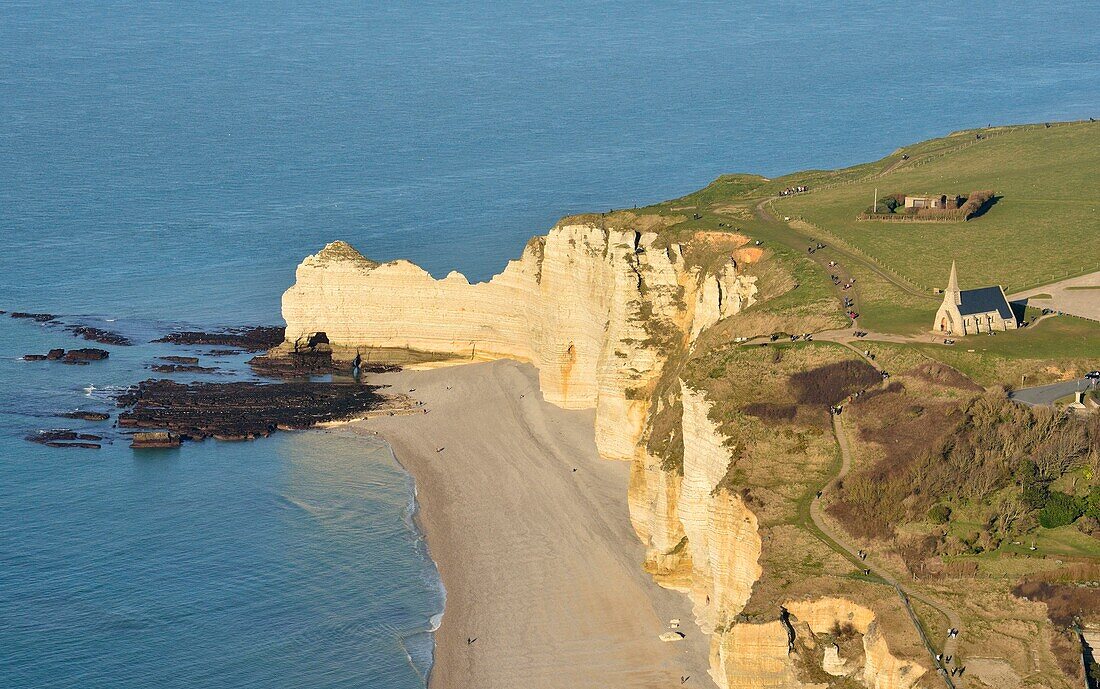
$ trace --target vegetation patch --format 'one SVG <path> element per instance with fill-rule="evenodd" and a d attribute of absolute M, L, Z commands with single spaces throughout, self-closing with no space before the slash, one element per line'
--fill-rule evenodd
<path fill-rule="evenodd" d="M 1100 461 L 1100 417 L 1085 421 L 1044 408 L 1027 408 L 990 393 L 961 403 L 899 393 L 879 395 L 854 407 L 861 440 L 878 447 L 878 460 L 852 473 L 841 483 L 840 500 L 828 508 L 856 536 L 889 539 L 906 523 L 940 523 L 948 526 L 927 533 L 925 538 L 907 545 L 910 557 L 980 552 L 996 549 L 1005 541 L 1040 527 L 1052 529 L 1073 523 L 1085 516 L 1100 516 L 1100 490 L 1096 486 L 1097 465 Z"/>
<path fill-rule="evenodd" d="M 972 191 L 966 198 L 953 194 L 946 194 L 933 197 L 917 197 L 919 206 L 907 202 L 911 195 L 897 193 L 889 195 L 879 200 L 858 216 L 858 220 L 937 222 L 954 222 L 965 221 L 982 214 L 997 200 L 993 190 Z M 927 203 L 937 204 L 933 207 L 927 207 Z"/>
<path fill-rule="evenodd" d="M 1075 618 L 1100 618 L 1100 592 L 1095 585 L 1084 584 L 1054 583 L 1043 581 L 1026 580 L 1014 587 L 1012 593 L 1018 597 L 1040 602 L 1046 604 L 1049 619 L 1058 626 L 1067 627 L 1073 624 Z"/>
<path fill-rule="evenodd" d="M 881 377 L 875 368 L 861 359 L 855 360 L 850 359 L 803 371 L 797 371 L 790 376 L 790 384 L 796 400 L 801 404 L 835 405 L 854 393 L 881 382 Z"/>

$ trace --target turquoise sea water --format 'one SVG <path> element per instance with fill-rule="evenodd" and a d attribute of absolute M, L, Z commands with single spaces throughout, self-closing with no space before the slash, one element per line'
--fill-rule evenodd
<path fill-rule="evenodd" d="M 0 317 L 0 687 L 416 687 L 428 665 L 430 620 L 443 601 L 431 565 L 408 521 L 412 488 L 385 448 L 333 432 L 286 434 L 252 444 L 206 444 L 141 456 L 118 444 L 99 451 L 51 450 L 22 441 L 28 431 L 70 424 L 50 415 L 79 406 L 108 408 L 110 389 L 142 379 L 153 356 L 184 352 L 145 342 L 183 323 L 202 327 L 278 322 L 278 301 L 301 257 L 340 237 L 377 259 L 409 257 L 439 276 L 454 268 L 484 280 L 562 214 L 647 203 L 694 190 L 722 172 L 751 171 L 772 175 L 808 167 L 832 167 L 878 157 L 905 143 L 976 125 L 1089 117 L 1100 114 L 1100 5 L 1068 2 L 934 4 L 915 9 L 902 2 L 621 4 L 583 0 L 569 4 L 392 2 L 64 2 L 8 0 L 0 12 L 0 309 L 44 311 L 128 333 L 144 344 L 113 350 L 109 362 L 78 368 L 18 361 L 19 355 L 78 343 L 61 330 Z M 230 357 L 224 365 L 241 371 L 243 357 Z"/>

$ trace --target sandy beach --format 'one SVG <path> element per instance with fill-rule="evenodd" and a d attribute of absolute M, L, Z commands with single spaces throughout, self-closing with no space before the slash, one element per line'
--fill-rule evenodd
<path fill-rule="evenodd" d="M 542 401 L 534 369 L 508 360 L 432 370 L 382 375 L 374 379 L 422 401 L 429 413 L 371 419 L 351 425 L 356 432 L 381 434 L 416 481 L 420 506 L 419 521 L 447 591 L 446 611 L 436 637 L 435 663 L 430 680 L 431 689 L 556 689 L 638 687 L 714 687 L 706 673 L 707 639 L 694 625 L 686 596 L 659 588 L 641 568 L 643 549 L 628 521 L 627 501 L 628 465 L 599 459 L 593 441 L 593 411 L 566 411 Z M 671 618 L 680 618 L 687 639 L 670 643 L 658 640 Z"/>

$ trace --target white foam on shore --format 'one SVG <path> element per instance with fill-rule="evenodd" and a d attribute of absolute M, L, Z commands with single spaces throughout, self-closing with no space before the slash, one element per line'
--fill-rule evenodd
<path fill-rule="evenodd" d="M 431 562 L 431 567 L 422 571 L 426 582 L 437 588 L 444 608 L 429 617 L 426 629 L 421 633 L 427 635 L 429 641 L 427 667 L 421 669 L 405 643 L 415 639 L 420 634 L 414 634 L 400 640 L 409 662 L 427 685 L 434 660 L 435 632 L 440 628 L 446 609 L 446 590 L 439 573 L 437 565 L 432 557 L 425 537 L 417 522 L 417 515 L 420 508 L 418 500 L 418 488 L 414 479 L 401 463 L 391 445 L 380 436 L 372 434 L 374 438 L 383 444 L 395 464 L 400 467 L 407 477 L 411 488 L 409 498 L 404 513 L 404 520 L 408 529 L 415 535 L 416 547 L 426 562 Z"/>

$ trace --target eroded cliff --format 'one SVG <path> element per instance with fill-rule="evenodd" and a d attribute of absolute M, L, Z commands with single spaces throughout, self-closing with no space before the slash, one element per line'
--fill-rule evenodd
<path fill-rule="evenodd" d="M 702 233 L 675 243 L 656 233 L 592 221 L 563 221 L 545 237 L 531 240 L 521 257 L 487 283 L 471 284 L 457 272 L 438 280 L 406 260 L 375 264 L 341 241 L 333 243 L 298 266 L 295 284 L 282 297 L 288 348 L 301 346 L 322 331 L 340 358 L 399 350 L 430 353 L 456 362 L 507 357 L 535 364 L 545 399 L 566 408 L 595 408 L 596 444 L 604 459 L 632 461 L 629 501 L 632 524 L 647 548 L 645 567 L 659 583 L 690 595 L 698 625 L 711 636 L 711 675 L 720 687 L 807 686 L 803 646 L 792 642 L 791 634 L 803 634 L 810 645 L 832 610 L 838 625 L 849 619 L 863 642 L 859 655 L 824 649 L 815 663 L 830 674 L 856 677 L 873 689 L 909 689 L 924 668 L 893 657 L 869 610 L 849 602 L 775 601 L 775 618 L 760 624 L 740 618 L 762 573 L 761 523 L 743 497 L 722 484 L 731 463 L 731 448 L 711 418 L 709 400 L 675 375 L 699 335 L 709 327 L 755 303 L 756 279 L 744 272 L 744 262 L 760 259 L 759 251 L 737 252 L 746 239 L 735 234 Z M 779 619 L 781 604 L 791 610 L 792 620 Z M 653 449 L 655 434 L 661 434 L 664 450 Z"/>

